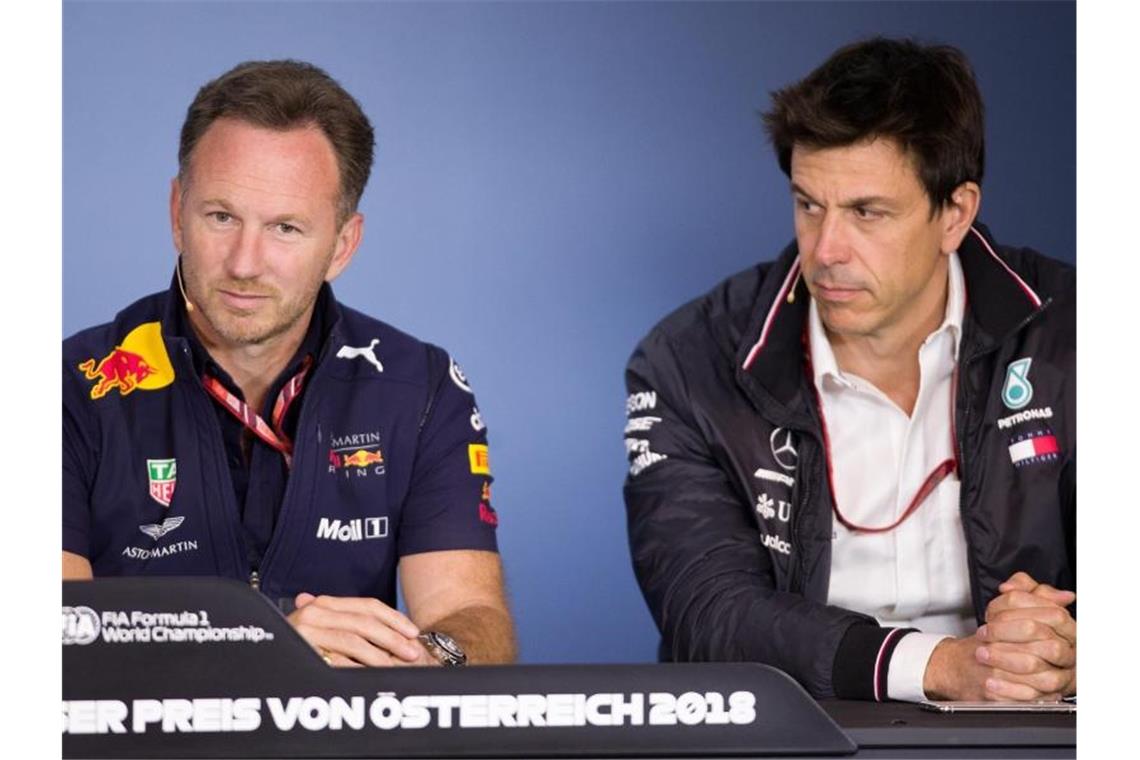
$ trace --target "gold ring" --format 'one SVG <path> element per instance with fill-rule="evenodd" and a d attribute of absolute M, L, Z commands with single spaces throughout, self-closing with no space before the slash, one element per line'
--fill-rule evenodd
<path fill-rule="evenodd" d="M 325 664 L 331 666 L 332 662 L 330 654 L 326 649 L 322 648 L 318 648 L 319 653 Z"/>

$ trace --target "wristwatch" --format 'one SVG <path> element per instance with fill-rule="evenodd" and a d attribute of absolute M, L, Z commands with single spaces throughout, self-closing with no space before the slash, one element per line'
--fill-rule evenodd
<path fill-rule="evenodd" d="M 420 634 L 417 638 L 424 645 L 425 649 L 443 665 L 453 667 L 467 665 L 467 657 L 463 650 L 453 638 L 447 634 L 435 631 L 428 631 Z"/>

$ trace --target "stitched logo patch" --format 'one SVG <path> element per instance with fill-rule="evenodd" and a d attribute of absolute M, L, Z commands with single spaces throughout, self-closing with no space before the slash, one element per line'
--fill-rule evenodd
<path fill-rule="evenodd" d="M 164 507 L 169 507 L 175 488 L 177 476 L 177 465 L 175 457 L 168 459 L 146 459 L 148 475 L 149 493 L 153 499 Z"/>
<path fill-rule="evenodd" d="M 155 390 L 171 384 L 175 376 L 161 334 L 160 322 L 149 322 L 141 325 L 130 331 L 121 343 L 100 360 L 91 358 L 78 365 L 87 380 L 99 380 L 90 390 L 90 399 L 97 400 L 116 388 L 123 397 L 137 389 Z"/>
<path fill-rule="evenodd" d="M 1028 378 L 1028 374 L 1032 362 L 1032 358 L 1022 358 L 1010 363 L 1007 369 L 1007 373 L 1002 390 L 1002 400 L 1006 407 L 1012 410 L 1020 410 L 1029 404 L 1033 396 L 1033 387 Z"/>
<path fill-rule="evenodd" d="M 1059 443 L 1051 430 L 1043 429 L 1014 437 L 1010 441 L 1009 452 L 1013 465 L 1018 468 L 1031 464 L 1042 462 L 1055 461 L 1060 455 Z"/>

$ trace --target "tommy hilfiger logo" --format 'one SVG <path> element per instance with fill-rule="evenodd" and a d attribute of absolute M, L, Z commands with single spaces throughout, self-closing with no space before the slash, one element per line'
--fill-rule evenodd
<path fill-rule="evenodd" d="M 1019 468 L 1030 464 L 1053 461 L 1059 458 L 1060 454 L 1059 444 L 1053 432 L 1048 429 L 1043 429 L 1016 436 L 1010 440 L 1009 452 L 1013 465 Z"/>

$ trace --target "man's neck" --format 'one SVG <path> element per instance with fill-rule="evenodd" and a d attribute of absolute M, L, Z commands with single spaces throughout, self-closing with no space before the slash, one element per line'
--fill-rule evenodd
<path fill-rule="evenodd" d="M 873 334 L 857 336 L 844 336 L 833 333 L 825 328 L 837 365 L 842 371 L 851 373 L 868 381 L 885 394 L 909 416 L 913 412 L 920 388 L 921 376 L 918 354 L 923 343 L 944 320 L 948 298 L 948 270 L 941 279 L 942 289 L 918 304 L 918 318 L 894 325 Z"/>
<path fill-rule="evenodd" d="M 197 337 L 210 356 L 233 380 L 241 391 L 246 404 L 260 415 L 270 387 L 296 353 L 305 338 L 312 316 L 312 307 L 308 312 L 284 333 L 257 344 L 235 344 L 222 340 L 192 315 L 190 322 Z"/>

